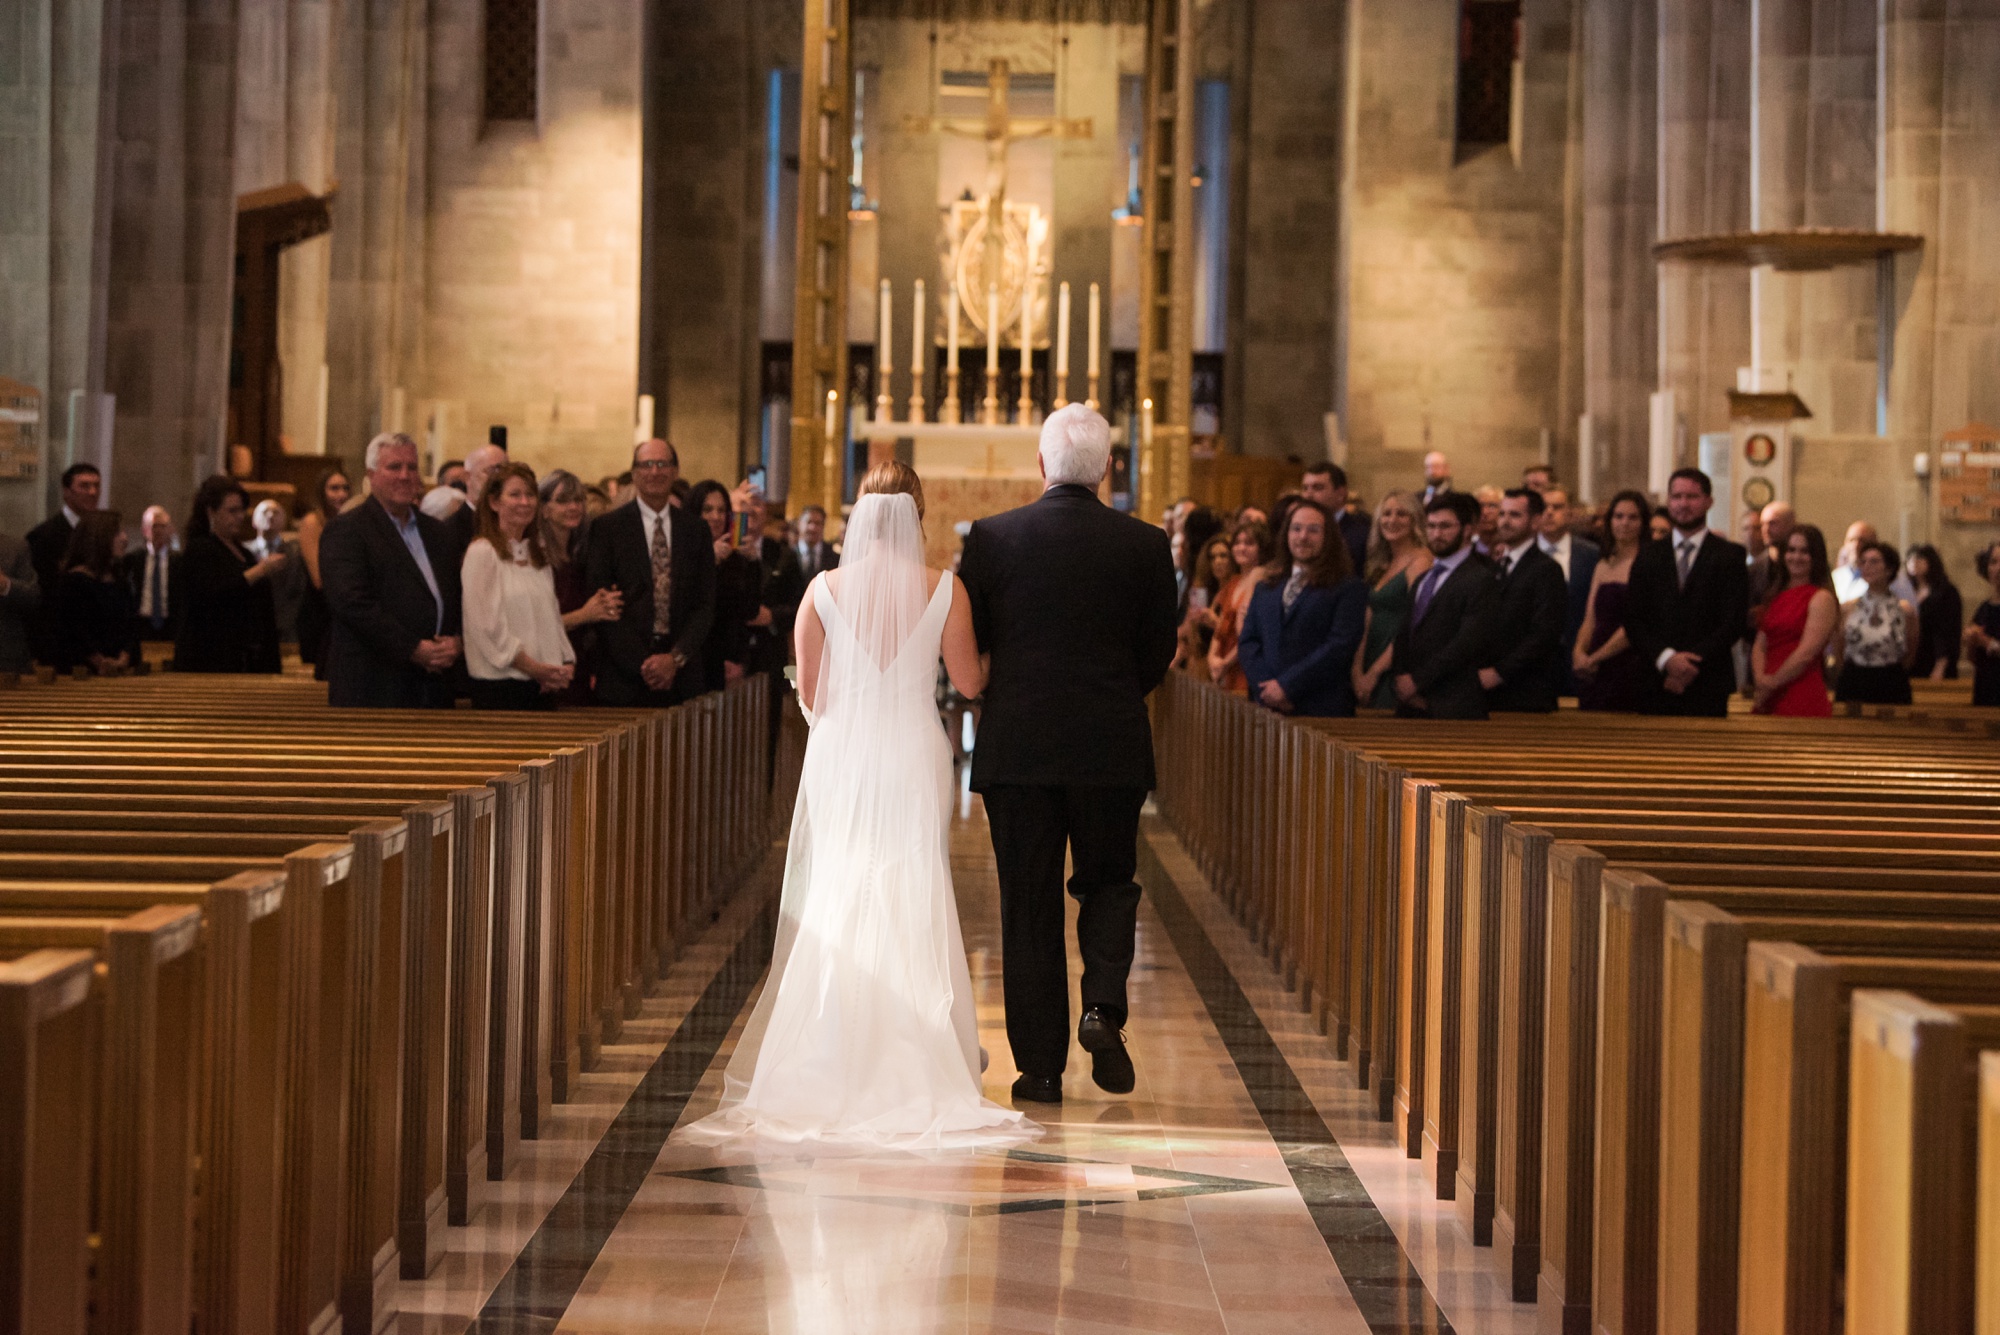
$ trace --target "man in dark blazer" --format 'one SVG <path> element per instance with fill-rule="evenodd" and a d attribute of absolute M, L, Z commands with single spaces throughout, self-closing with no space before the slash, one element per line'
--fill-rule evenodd
<path fill-rule="evenodd" d="M 455 673 L 461 654 L 460 548 L 443 524 L 417 509 L 422 486 L 416 443 L 406 435 L 383 433 L 369 443 L 365 459 L 370 495 L 359 505 L 329 521 L 320 542 L 322 586 L 332 623 L 326 668 L 330 705 L 358 707 L 449 708 L 455 695 Z"/>
<path fill-rule="evenodd" d="M 1163 679 L 1176 649 L 1175 576 L 1166 533 L 1103 505 L 1096 492 L 1109 467 L 1109 429 L 1102 416 L 1076 403 L 1048 416 L 1039 449 L 1046 492 L 1033 504 L 972 524 L 959 566 L 980 648 L 992 658 L 970 784 L 984 797 L 1000 880 L 1007 1032 L 1021 1076 L 1012 1089 L 1016 1100 L 1059 1102 L 1069 1051 L 1069 996 L 1063 894 L 1066 850 L 1075 864 L 1067 889 L 1079 902 L 1077 937 L 1084 968 L 1078 1042 L 1093 1055 L 1093 1080 L 1110 1093 L 1130 1092 L 1135 1078 L 1121 1031 L 1127 1019 L 1126 982 L 1133 958 L 1138 900 L 1136 841 L 1141 807 L 1156 778 L 1146 697 Z"/>
<path fill-rule="evenodd" d="M 1539 523 L 1538 547 L 1561 567 L 1567 585 L 1567 611 L 1563 634 L 1564 694 L 1575 695 L 1576 689 L 1570 667 L 1572 651 L 1589 607 L 1594 572 L 1602 553 L 1595 543 L 1570 531 L 1571 515 L 1567 490 L 1551 481 L 1540 490 L 1546 507 Z"/>
<path fill-rule="evenodd" d="M 592 523 L 585 556 L 585 579 L 590 592 L 615 587 L 624 595 L 622 616 L 600 627 L 596 695 L 599 704 L 621 707 L 668 707 L 722 684 L 703 681 L 702 650 L 714 617 L 716 578 L 714 547 L 707 525 L 670 502 L 678 471 L 678 453 L 668 441 L 656 438 L 637 446 L 633 458 L 634 497 Z"/>
<path fill-rule="evenodd" d="M 1300 494 L 1319 505 L 1331 516 L 1349 556 L 1351 573 L 1359 574 L 1366 568 L 1368 543 L 1372 523 L 1369 517 L 1348 511 L 1349 485 L 1344 469 L 1329 461 L 1308 466 L 1302 478 Z M 1285 535 L 1273 535 L 1282 543 Z"/>
<path fill-rule="evenodd" d="M 1494 567 L 1473 549 L 1472 543 L 1481 504 L 1469 494 L 1447 491 L 1432 499 L 1426 507 L 1426 538 L 1435 562 L 1418 581 L 1411 615 L 1396 639 L 1390 669 L 1400 717 L 1472 719 L 1487 718 L 1487 700 L 1478 672 L 1486 660 L 1497 593 Z"/>
<path fill-rule="evenodd" d="M 799 563 L 802 579 L 806 585 L 818 574 L 837 568 L 839 564 L 839 553 L 824 539 L 827 516 L 823 506 L 807 505 L 800 513 L 798 521 L 798 541 L 794 551 Z"/>
<path fill-rule="evenodd" d="M 462 464 L 460 481 L 467 497 L 467 504 L 456 508 L 444 524 L 462 554 L 467 551 L 478 534 L 480 500 L 486 484 L 494 472 L 508 461 L 508 453 L 497 445 L 487 444 L 474 449 Z M 460 485 L 442 482 L 442 469 L 440 485 Z"/>
<path fill-rule="evenodd" d="M 1554 712 L 1568 677 L 1568 656 L 1563 641 L 1568 599 L 1561 566 L 1538 546 L 1536 529 L 1545 504 L 1542 494 L 1524 488 L 1506 491 L 1501 502 L 1498 529 L 1499 549 L 1495 557 L 1497 598 L 1493 611 L 1494 634 L 1479 675 L 1489 712 Z"/>
<path fill-rule="evenodd" d="M 1626 630 L 1633 647 L 1656 675 L 1657 686 L 1648 713 L 1723 717 L 1737 681 L 1730 648 L 1742 636 L 1748 613 L 1747 554 L 1742 546 L 1707 530 L 1707 516 L 1713 503 L 1712 483 L 1700 469 L 1685 468 L 1672 473 L 1665 507 L 1674 529 L 1666 542 L 1643 543 L 1631 569 Z"/>
<path fill-rule="evenodd" d="M 1346 546 L 1328 538 L 1329 515 L 1319 503 L 1303 498 L 1293 511 L 1288 522 L 1286 576 L 1261 585 L 1253 592 L 1240 632 L 1239 657 L 1251 700 L 1279 712 L 1311 717 L 1352 717 L 1355 706 L 1351 667 L 1365 631 L 1368 588 L 1348 567 Z"/>
<path fill-rule="evenodd" d="M 73 463 L 61 475 L 62 502 L 57 511 L 24 535 L 42 594 L 40 608 L 29 620 L 29 644 L 35 660 L 49 666 L 56 662 L 57 609 L 56 594 L 68 545 L 82 514 L 98 509 L 102 484 L 100 470 L 88 463 Z"/>
<path fill-rule="evenodd" d="M 123 577 L 131 592 L 135 616 L 136 636 L 140 641 L 173 642 L 177 637 L 182 604 L 181 552 L 174 548 L 174 528 L 171 515 L 163 506 L 152 505 L 141 514 L 141 542 L 121 559 Z"/>

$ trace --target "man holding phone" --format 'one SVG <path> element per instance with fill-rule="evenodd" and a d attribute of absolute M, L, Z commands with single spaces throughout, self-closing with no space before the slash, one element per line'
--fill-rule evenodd
<path fill-rule="evenodd" d="M 783 538 L 782 524 L 773 524 L 763 490 L 764 470 L 759 468 L 731 495 L 741 551 L 757 559 L 760 569 L 759 609 L 750 626 L 746 666 L 750 672 L 767 675 L 772 698 L 770 745 L 774 752 L 786 683 L 784 673 L 790 657 L 793 629 L 807 584 L 797 553 Z"/>

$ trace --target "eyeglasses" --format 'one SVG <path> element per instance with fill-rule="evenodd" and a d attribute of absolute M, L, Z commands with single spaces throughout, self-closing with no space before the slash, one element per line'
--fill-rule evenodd
<path fill-rule="evenodd" d="M 633 472 L 641 472 L 660 471 L 677 468 L 677 461 L 668 461 L 653 460 L 633 463 Z"/>

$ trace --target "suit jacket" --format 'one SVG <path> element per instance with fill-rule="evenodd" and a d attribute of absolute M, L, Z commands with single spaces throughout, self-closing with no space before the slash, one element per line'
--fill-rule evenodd
<path fill-rule="evenodd" d="M 417 511 L 416 524 L 445 606 L 440 609 L 395 524 L 377 498 L 370 496 L 364 503 L 330 520 L 322 536 L 320 554 L 322 587 L 332 622 L 326 665 L 330 704 L 340 706 L 383 707 L 449 706 L 454 691 L 451 675 L 428 673 L 410 660 L 422 639 L 461 633 L 460 567 L 456 542 L 441 523 Z"/>
<path fill-rule="evenodd" d="M 0 535 L 0 572 L 8 578 L 8 589 L 0 595 L 0 672 L 23 674 L 33 666 L 29 643 L 29 626 L 43 599 L 43 590 L 30 548 L 23 539 Z"/>
<path fill-rule="evenodd" d="M 1590 590 L 1595 569 L 1601 558 L 1601 552 L 1597 545 L 1587 539 L 1571 535 L 1571 560 L 1567 583 L 1567 611 L 1563 635 L 1566 651 L 1573 647 L 1589 608 Z"/>
<path fill-rule="evenodd" d="M 800 564 L 802 579 L 801 590 L 817 574 L 838 568 L 840 561 L 840 554 L 832 545 L 823 541 L 812 548 L 812 559 L 808 561 L 801 558 Z M 796 558 L 798 554 L 796 549 L 792 549 Z"/>
<path fill-rule="evenodd" d="M 1684 587 L 1679 583 L 1674 544 L 1678 537 L 1643 544 L 1632 566 L 1626 623 L 1627 634 L 1655 683 L 1659 683 L 1652 713 L 1724 715 L 1736 682 L 1731 646 L 1742 637 L 1748 614 L 1748 574 L 1745 548 L 1710 531 L 1700 545 Z M 1679 698 L 1666 691 L 1655 663 L 1669 649 L 1699 654 L 1702 660 L 1697 678 Z"/>
<path fill-rule="evenodd" d="M 235 673 L 278 673 L 282 667 L 272 585 L 268 577 L 252 585 L 244 576 L 256 558 L 246 550 L 241 560 L 223 541 L 205 532 L 189 539 L 183 562 L 183 605 L 178 614 L 174 664 L 176 672 Z M 137 597 L 132 600 L 136 619 Z"/>
<path fill-rule="evenodd" d="M 1487 710 L 1494 712 L 1554 712 L 1569 673 L 1564 638 L 1569 595 L 1559 562 L 1531 543 L 1516 563 L 1512 572 L 1496 578 L 1497 598 L 1493 613 L 1495 635 L 1489 646 L 1487 665 L 1501 676 L 1501 686 L 1487 692 Z"/>
<path fill-rule="evenodd" d="M 456 545 L 459 553 L 458 564 L 462 565 L 464 555 L 478 535 L 479 527 L 475 500 L 469 497 L 467 504 L 457 507 L 443 523 L 445 530 Z"/>
<path fill-rule="evenodd" d="M 708 525 L 677 507 L 668 507 L 671 563 L 667 644 L 685 659 L 669 692 L 652 692 L 641 676 L 641 664 L 655 652 L 653 631 L 654 601 L 650 540 L 636 497 L 602 516 L 590 527 L 585 556 L 585 579 L 590 593 L 614 586 L 624 593 L 622 618 L 598 626 L 597 699 L 607 706 L 665 705 L 688 699 L 714 684 L 704 682 L 703 650 L 715 616 L 716 562 Z"/>
<path fill-rule="evenodd" d="M 148 620 L 139 614 L 145 591 L 147 551 L 143 544 L 122 557 L 122 571 L 133 598 L 136 624 L 141 638 L 171 640 L 175 638 L 184 608 L 184 591 L 182 587 L 183 552 L 169 549 L 167 561 L 166 594 L 167 614 L 164 626 L 156 631 Z"/>
<path fill-rule="evenodd" d="M 1111 786 L 1150 789 L 1156 780 L 1146 696 L 1164 679 L 1177 643 L 1174 569 L 1165 532 L 1104 505 L 1091 488 L 1066 484 L 1049 487 L 1037 502 L 972 524 L 959 563 L 980 648 L 993 656 L 970 783 L 977 792 L 1005 785 Z"/>
<path fill-rule="evenodd" d="M 807 582 L 796 550 L 788 544 L 771 538 L 763 538 L 760 550 L 762 573 L 760 605 L 770 609 L 773 623 L 768 627 L 751 628 L 748 664 L 754 672 L 782 673 L 788 660 L 794 627 Z"/>
<path fill-rule="evenodd" d="M 1336 524 L 1347 547 L 1351 559 L 1350 573 L 1359 576 L 1366 569 L 1367 547 L 1373 520 L 1364 515 L 1343 511 L 1336 518 Z"/>
<path fill-rule="evenodd" d="M 1283 583 L 1260 583 L 1254 590 L 1239 633 L 1239 661 L 1248 684 L 1249 698 L 1258 703 L 1263 682 L 1276 679 L 1299 716 L 1351 718 L 1355 709 L 1351 668 L 1364 634 L 1368 600 L 1368 586 L 1356 576 L 1333 586 L 1302 588 L 1289 611 L 1283 604 Z"/>
<path fill-rule="evenodd" d="M 1477 674 L 1488 662 L 1494 612 L 1499 600 L 1494 566 L 1476 552 L 1469 554 L 1433 594 L 1421 622 L 1412 614 L 1395 641 L 1390 676 L 1411 675 L 1427 708 L 1399 707 L 1399 714 L 1432 718 L 1481 719 L 1488 717 L 1486 695 Z"/>
<path fill-rule="evenodd" d="M 56 593 L 63 562 L 74 528 L 62 509 L 58 510 L 26 533 L 26 542 L 42 596 L 41 608 L 29 618 L 29 642 L 33 657 L 41 663 L 54 665 L 58 659 Z"/>

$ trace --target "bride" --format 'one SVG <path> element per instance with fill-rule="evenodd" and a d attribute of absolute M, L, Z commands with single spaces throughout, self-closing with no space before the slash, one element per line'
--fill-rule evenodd
<path fill-rule="evenodd" d="M 720 1110 L 676 1133 L 675 1140 L 714 1145 L 741 1140 L 834 1147 L 928 1150 L 1006 1147 L 1040 1136 L 1040 1126 L 982 1097 L 972 989 L 955 904 L 947 844 L 952 791 L 951 754 L 934 701 L 940 655 L 956 689 L 973 699 L 986 684 L 963 586 L 956 576 L 924 566 L 922 485 L 913 469 L 891 460 L 869 470 L 847 525 L 840 567 L 814 578 L 796 621 L 799 699 L 811 729 L 790 836 L 774 953 L 766 983 L 728 1066 Z"/>

